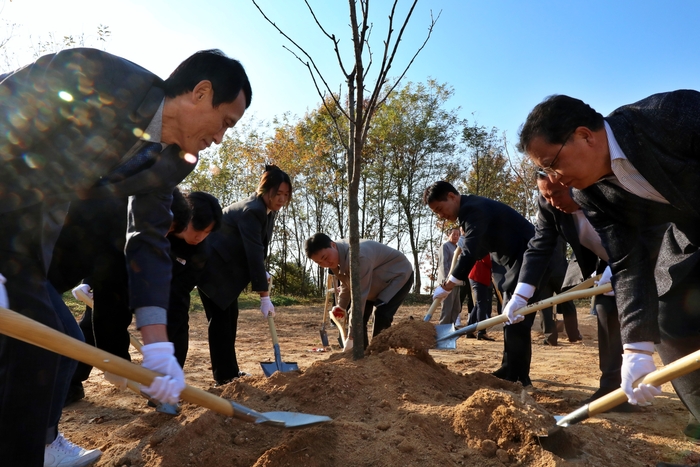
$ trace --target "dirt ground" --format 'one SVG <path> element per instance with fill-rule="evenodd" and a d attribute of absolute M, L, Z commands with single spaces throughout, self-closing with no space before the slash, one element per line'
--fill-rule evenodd
<path fill-rule="evenodd" d="M 555 424 L 553 416 L 575 410 L 596 389 L 599 376 L 595 317 L 588 314 L 588 309 L 579 309 L 579 326 L 584 341 L 570 344 L 564 336 L 557 347 L 543 346 L 538 320 L 533 329 L 532 388 L 527 390 L 489 375 L 500 366 L 503 344 L 502 329 L 495 327 L 489 332 L 496 342 L 459 338 L 456 350 L 425 350 L 420 338 L 430 337 L 433 329 L 420 321 L 427 306 L 405 306 L 397 312 L 391 334 L 374 340 L 369 356 L 357 362 L 334 346 L 322 352 L 319 333 L 323 306 L 278 307 L 276 322 L 283 362 L 296 362 L 301 371 L 264 376 L 259 362 L 275 361 L 267 324 L 257 309 L 241 310 L 237 347 L 241 369 L 251 374 L 221 388 L 213 388 L 204 313 L 191 313 L 191 343 L 185 371 L 188 384 L 235 401 L 260 412 L 290 411 L 331 416 L 333 422 L 297 430 L 281 429 L 239 421 L 183 401 L 177 417 L 158 413 L 136 393 L 120 391 L 103 379 L 101 371 L 94 370 L 85 385 L 86 398 L 65 408 L 60 428 L 74 443 L 104 451 L 97 466 L 258 466 L 500 466 L 504 465 L 553 466 L 654 466 L 660 461 L 691 465 L 700 462 L 700 445 L 683 436 L 688 414 L 668 383 L 654 405 L 629 413 L 607 413 L 561 431 L 551 452 L 540 445 L 540 436 Z M 337 343 L 337 330 L 328 328 L 331 344 Z M 141 362 L 134 350 L 133 361 Z"/>

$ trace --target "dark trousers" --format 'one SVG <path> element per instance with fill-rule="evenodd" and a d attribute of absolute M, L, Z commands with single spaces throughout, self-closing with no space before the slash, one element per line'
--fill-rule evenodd
<path fill-rule="evenodd" d="M 622 354 L 623 352 L 617 306 L 616 305 L 614 296 L 597 295 L 594 299 L 594 307 L 596 311 L 598 324 L 599 360 L 599 366 L 601 371 L 600 384 L 600 388 L 608 388 L 617 389 L 621 383 L 621 376 Z"/>
<path fill-rule="evenodd" d="M 515 382 L 521 382 L 522 386 L 527 386 L 531 384 L 529 373 L 530 369 L 532 352 L 531 343 L 531 329 L 535 319 L 535 312 L 524 316 L 524 320 L 518 323 L 504 326 L 504 352 L 501 367 L 493 373 L 496 377 Z M 543 299 L 546 296 L 538 289 L 528 303 L 534 303 Z M 506 304 L 509 297 L 503 297 Z"/>
<path fill-rule="evenodd" d="M 469 314 L 468 325 L 470 325 L 490 318 L 492 309 L 492 289 L 491 285 L 485 285 L 470 279 L 469 281 L 471 289 L 475 298 L 475 302 L 474 306 Z"/>
<path fill-rule="evenodd" d="M 93 291 L 95 308 L 91 310 L 88 306 L 79 324 L 85 338 L 85 342 L 120 357 L 131 361 L 129 350 L 130 340 L 128 328 L 132 321 L 133 315 L 128 303 L 128 281 L 126 267 L 123 253 L 113 250 L 105 251 L 96 258 L 94 272 L 89 280 Z M 92 367 L 82 362 L 77 365 L 76 370 L 71 380 L 71 385 L 77 385 L 89 378 Z"/>
<path fill-rule="evenodd" d="M 557 305 L 557 313 L 561 313 L 563 319 L 565 331 L 570 342 L 577 341 L 580 334 L 578 327 L 578 323 L 575 305 L 572 300 Z M 558 340 L 558 331 L 555 318 L 553 306 L 540 310 L 542 318 L 542 329 L 547 339 L 551 344 L 556 345 Z"/>
<path fill-rule="evenodd" d="M 60 358 L 57 354 L 0 334 L 0 461 L 4 467 L 42 467 L 47 430 L 50 422 Z M 64 333 L 64 327 L 52 303 L 46 273 L 44 247 L 51 249 L 42 239 L 42 205 L 37 205 L 0 215 L 0 272 L 5 276 L 10 308 L 23 315 Z"/>
<path fill-rule="evenodd" d="M 700 294 L 700 265 L 680 284 L 674 285 L 668 293 L 659 298 L 659 323 L 661 334 L 661 342 L 656 347 L 664 364 L 667 364 L 700 349 Z M 700 420 L 700 369 L 675 379 L 671 382 L 679 397 L 696 419 Z"/>
<path fill-rule="evenodd" d="M 176 358 L 181 367 L 184 367 L 189 347 L 189 305 L 184 309 L 171 303 L 167 313 L 167 330 L 168 340 L 173 343 Z"/>
<path fill-rule="evenodd" d="M 86 306 L 84 314 L 78 324 L 84 336 L 85 342 L 90 345 L 95 346 L 94 336 L 92 326 L 92 308 Z M 71 381 L 71 385 L 80 385 L 89 378 L 92 368 L 91 366 L 81 362 L 78 362 Z"/>
<path fill-rule="evenodd" d="M 214 379 L 219 385 L 238 377 L 240 371 L 236 356 L 235 345 L 239 312 L 238 303 L 238 297 L 247 284 L 233 284 L 235 288 L 235 298 L 227 308 L 221 309 L 218 305 L 199 289 L 199 293 L 208 322 L 208 332 L 210 355 Z"/>
<path fill-rule="evenodd" d="M 504 326 L 504 350 L 501 367 L 493 374 L 508 381 L 519 382 L 524 386 L 532 385 L 529 375 L 532 354 L 531 341 L 531 329 L 536 314 L 532 313 L 525 316 L 524 320 L 518 323 Z"/>
<path fill-rule="evenodd" d="M 402 287 L 388 302 L 380 304 L 375 307 L 375 302 L 367 300 L 363 316 L 364 347 L 366 349 L 369 343 L 368 336 L 368 331 L 367 324 L 373 312 L 375 316 L 372 337 L 378 335 L 381 331 L 390 327 L 393 321 L 393 317 L 400 306 L 403 302 L 410 291 L 413 284 L 413 271 L 410 276 Z"/>
<path fill-rule="evenodd" d="M 79 362 L 75 360 L 62 356 L 59 359 L 59 365 L 52 402 L 49 423 L 46 435 L 46 444 L 50 444 L 58 436 L 58 425 L 69 388 L 71 379 Z M 55 289 L 50 284 L 48 285 L 51 302 L 64 328 L 64 332 L 71 337 L 84 342 L 84 336 L 78 324 L 67 306 Z"/>

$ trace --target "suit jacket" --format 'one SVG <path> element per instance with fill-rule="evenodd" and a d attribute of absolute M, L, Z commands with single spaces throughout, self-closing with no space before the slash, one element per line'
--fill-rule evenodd
<path fill-rule="evenodd" d="M 8 212 L 38 203 L 106 196 L 130 197 L 126 251 L 130 274 L 130 303 L 133 308 L 158 307 L 167 309 L 170 279 L 169 244 L 165 237 L 171 222 L 170 206 L 173 188 L 193 170 L 194 164 L 185 161 L 178 146 L 172 145 L 163 151 L 153 165 L 146 167 L 124 180 L 115 180 L 110 174 L 148 126 L 164 98 L 163 81 L 154 74 L 127 60 L 95 49 L 78 48 L 40 57 L 37 61 L 4 77 L 0 85 L 0 150 L 4 161 L 0 166 L 0 212 Z M 111 180 L 100 186 L 100 180 Z"/>
<path fill-rule="evenodd" d="M 172 263 L 172 280 L 171 284 L 169 308 L 168 309 L 170 313 L 187 314 L 190 307 L 190 294 L 198 282 L 204 270 L 206 263 L 211 251 L 208 238 L 196 245 L 191 245 L 182 239 L 171 234 L 167 237 L 171 245 L 170 256 Z"/>
<path fill-rule="evenodd" d="M 413 268 L 404 254 L 397 250 L 372 240 L 360 239 L 360 256 L 359 260 L 360 268 L 361 310 L 365 309 L 366 301 L 371 301 L 378 305 L 382 303 L 386 303 L 393 298 L 406 283 L 413 272 Z M 349 242 L 345 240 L 339 240 L 335 242 L 338 249 L 339 267 L 330 269 L 340 282 L 340 291 L 338 299 L 338 305 L 346 310 L 351 300 L 349 252 Z"/>
<path fill-rule="evenodd" d="M 461 195 L 461 200 L 458 221 L 464 233 L 457 244 L 463 249 L 452 275 L 457 279 L 466 281 L 470 272 L 476 261 L 482 258 L 489 253 L 493 262 L 505 268 L 505 277 L 502 288 L 505 293 L 511 296 L 516 286 L 524 252 L 526 251 L 528 242 L 534 234 L 534 226 L 516 211 L 503 203 L 487 198 L 474 195 Z"/>
<path fill-rule="evenodd" d="M 609 255 L 621 323 L 623 342 L 659 341 L 658 316 L 658 298 L 673 287 L 682 287 L 685 276 L 698 264 L 700 239 L 700 92 L 682 90 L 653 95 L 636 103 L 619 108 L 606 118 L 619 145 L 631 163 L 640 173 L 671 205 L 657 203 L 635 196 L 604 178 L 582 191 L 574 190 L 574 198 L 587 212 L 589 219 L 598 232 Z"/>
<path fill-rule="evenodd" d="M 598 257 L 594 252 L 581 245 L 573 216 L 563 212 L 549 204 L 541 194 L 538 198 L 538 215 L 535 227 L 535 235 L 528 243 L 518 281 L 532 285 L 539 284 L 556 249 L 558 240 L 562 237 L 571 247 L 577 259 L 582 275 L 587 278 L 597 269 Z"/>
<path fill-rule="evenodd" d="M 267 213 L 267 208 L 262 198 L 257 194 L 229 206 L 223 210 L 222 227 L 208 237 L 212 251 L 199 283 L 198 287 L 223 310 L 239 297 L 236 289 L 240 290 L 251 281 L 253 291 L 267 291 L 268 285 L 264 261 L 267 255 L 267 249 L 272 236 L 276 212 Z M 242 285 L 241 288 L 231 286 L 233 284 Z"/>

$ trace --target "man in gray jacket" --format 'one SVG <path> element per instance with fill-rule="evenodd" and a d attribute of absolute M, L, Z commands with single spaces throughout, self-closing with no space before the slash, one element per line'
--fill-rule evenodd
<path fill-rule="evenodd" d="M 368 343 L 367 323 L 374 311 L 375 317 L 373 337 L 391 325 L 394 315 L 410 291 L 413 281 L 413 268 L 404 254 L 397 250 L 377 242 L 363 239 L 360 243 L 360 267 L 361 307 L 364 311 L 363 319 L 365 340 L 365 348 Z M 344 313 L 350 304 L 349 242 L 345 240 L 332 241 L 328 236 L 322 233 L 318 233 L 306 240 L 305 247 L 307 256 L 322 267 L 330 269 L 340 282 L 340 291 L 337 305 Z M 349 330 L 344 350 L 350 350 L 353 345 L 352 330 Z"/>

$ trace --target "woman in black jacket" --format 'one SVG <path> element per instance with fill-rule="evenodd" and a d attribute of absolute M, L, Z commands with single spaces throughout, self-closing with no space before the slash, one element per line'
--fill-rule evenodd
<path fill-rule="evenodd" d="M 265 318 L 270 313 L 274 314 L 274 307 L 269 299 L 268 284 L 269 275 L 266 271 L 264 262 L 271 237 L 277 211 L 289 204 L 292 194 L 291 178 L 276 166 L 270 164 L 263 173 L 255 195 L 224 208 L 221 229 L 210 236 L 211 254 L 199 283 L 198 288 L 208 321 L 208 333 L 213 375 L 218 386 L 242 375 L 236 359 L 235 346 L 238 314 L 238 297 L 248 284 L 252 283 L 252 290 L 261 296 L 261 312 Z"/>

